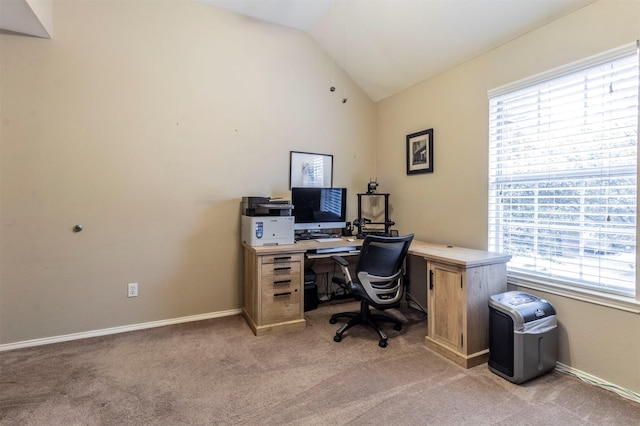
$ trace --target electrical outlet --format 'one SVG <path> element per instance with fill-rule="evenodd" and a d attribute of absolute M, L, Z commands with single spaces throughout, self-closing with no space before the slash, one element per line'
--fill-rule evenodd
<path fill-rule="evenodd" d="M 127 297 L 137 297 L 138 295 L 138 283 L 130 283 L 128 284 L 127 293 Z"/>

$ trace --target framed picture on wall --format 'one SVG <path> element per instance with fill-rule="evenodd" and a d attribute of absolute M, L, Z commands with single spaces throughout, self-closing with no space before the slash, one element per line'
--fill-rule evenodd
<path fill-rule="evenodd" d="M 406 136 L 406 159 L 407 175 L 423 173 L 433 173 L 433 129 L 429 129 L 410 134 Z"/>
<path fill-rule="evenodd" d="M 289 188 L 296 187 L 332 187 L 333 159 L 333 155 L 304 152 L 290 151 L 290 183 Z"/>

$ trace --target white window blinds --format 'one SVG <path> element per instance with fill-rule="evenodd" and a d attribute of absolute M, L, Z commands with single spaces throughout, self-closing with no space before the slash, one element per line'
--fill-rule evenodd
<path fill-rule="evenodd" d="M 489 250 L 512 254 L 509 270 L 511 276 L 519 275 L 633 297 L 636 290 L 637 153 L 638 137 L 639 64 L 637 43 L 623 48 L 489 92 L 490 115 L 489 127 Z"/>

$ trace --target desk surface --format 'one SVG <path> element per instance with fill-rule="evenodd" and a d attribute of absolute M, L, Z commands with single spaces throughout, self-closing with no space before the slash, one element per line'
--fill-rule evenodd
<path fill-rule="evenodd" d="M 413 239 L 409 250 L 409 254 L 425 258 L 431 260 L 438 260 L 467 267 L 482 266 L 497 263 L 504 263 L 509 261 L 510 256 L 503 254 L 440 244 L 425 242 Z M 361 247 L 363 240 L 348 241 L 346 237 L 342 239 L 328 242 L 320 242 L 313 240 L 303 240 L 299 241 L 294 244 L 284 245 L 276 245 L 253 247 L 245 245 L 245 247 L 254 251 L 258 255 L 263 255 L 287 253 L 303 253 L 312 252 L 318 249 L 326 248 L 345 247 Z"/>
<path fill-rule="evenodd" d="M 512 256 L 504 254 L 447 245 L 442 244 L 430 243 L 417 240 L 413 240 L 409 250 L 409 254 L 419 256 L 433 260 L 439 260 L 467 267 L 471 267 L 480 266 L 498 263 L 505 263 L 509 261 Z"/>

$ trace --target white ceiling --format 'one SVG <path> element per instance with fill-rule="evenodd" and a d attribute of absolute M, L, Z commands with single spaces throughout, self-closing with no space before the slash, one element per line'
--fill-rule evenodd
<path fill-rule="evenodd" d="M 52 0 L 0 0 L 0 33 L 7 32 L 11 32 L 45 38 L 51 38 L 53 29 L 52 14 Z"/>
<path fill-rule="evenodd" d="M 196 0 L 204 3 L 230 10 L 262 20 L 308 32 L 374 102 L 390 96 L 563 16 L 598 0 Z"/>

